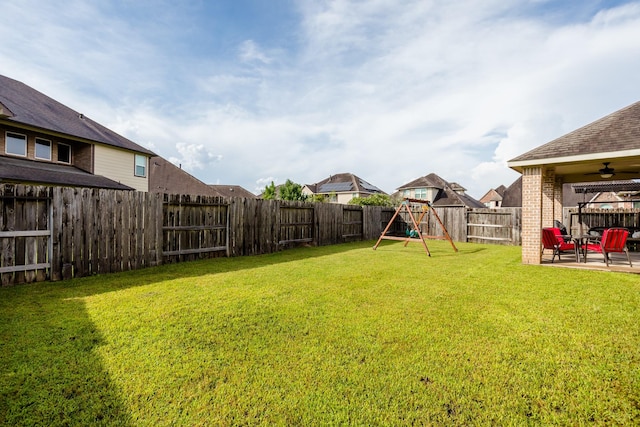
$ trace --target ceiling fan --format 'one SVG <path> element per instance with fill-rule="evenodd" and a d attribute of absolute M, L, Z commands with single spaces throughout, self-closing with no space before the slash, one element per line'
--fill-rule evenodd
<path fill-rule="evenodd" d="M 584 175 L 600 175 L 602 179 L 603 178 L 610 178 L 616 175 L 615 169 L 611 167 L 609 167 L 610 162 L 603 162 L 604 167 L 600 169 L 596 172 L 587 173 Z M 616 173 L 623 174 L 636 174 L 640 173 L 640 172 L 636 171 L 619 171 Z"/>

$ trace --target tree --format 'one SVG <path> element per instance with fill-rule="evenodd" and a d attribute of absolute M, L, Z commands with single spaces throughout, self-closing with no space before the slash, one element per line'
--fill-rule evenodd
<path fill-rule="evenodd" d="M 306 195 L 302 193 L 302 186 L 288 179 L 283 185 L 279 187 L 279 199 L 283 200 L 294 201 L 306 201 L 307 197 Z"/>
<path fill-rule="evenodd" d="M 262 198 L 265 200 L 272 200 L 276 199 L 277 194 L 276 193 L 276 187 L 273 181 L 272 181 L 270 185 L 266 186 L 266 187 L 263 193 Z"/>
<path fill-rule="evenodd" d="M 394 204 L 390 196 L 383 194 L 376 193 L 368 197 L 355 197 L 350 200 L 348 204 L 356 205 L 365 206 L 376 206 L 393 207 Z"/>

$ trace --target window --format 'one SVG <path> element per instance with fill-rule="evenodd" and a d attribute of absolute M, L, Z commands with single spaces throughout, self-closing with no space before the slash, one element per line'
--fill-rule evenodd
<path fill-rule="evenodd" d="M 411 198 L 411 193 L 410 189 L 406 189 L 404 190 L 403 191 L 403 197 L 407 198 Z"/>
<path fill-rule="evenodd" d="M 146 170 L 147 160 L 146 156 L 136 154 L 135 157 L 135 166 L 134 175 L 138 177 L 146 177 Z"/>
<path fill-rule="evenodd" d="M 427 192 L 426 188 L 416 188 L 415 191 L 415 197 L 416 199 L 427 200 Z"/>
<path fill-rule="evenodd" d="M 57 161 L 63 163 L 71 164 L 71 148 L 70 146 L 66 144 L 59 143 L 57 144 L 58 150 Z"/>
<path fill-rule="evenodd" d="M 5 143 L 5 151 L 7 154 L 11 154 L 26 157 L 27 153 L 27 140 L 26 135 L 18 134 L 11 132 L 6 132 Z"/>
<path fill-rule="evenodd" d="M 51 141 L 39 138 L 35 138 L 35 157 L 38 159 L 51 160 Z"/>

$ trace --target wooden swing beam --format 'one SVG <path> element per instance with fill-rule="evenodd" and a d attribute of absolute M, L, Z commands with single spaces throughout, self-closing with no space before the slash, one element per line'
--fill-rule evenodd
<path fill-rule="evenodd" d="M 418 199 L 404 198 L 402 202 L 381 234 L 380 237 L 372 249 L 376 250 L 382 239 L 389 240 L 404 241 L 405 248 L 411 240 L 420 240 L 421 241 L 429 257 L 431 255 L 426 243 L 425 238 L 448 240 L 456 253 L 458 250 L 450 236 L 446 228 L 435 210 L 433 210 L 430 201 Z M 417 239 L 410 236 L 405 237 L 391 236 L 387 236 L 386 234 L 396 218 L 403 209 L 406 209 L 413 224 L 414 229 L 418 235 Z M 421 231 L 419 225 L 428 212 L 432 212 L 444 233 L 444 237 L 440 236 L 424 236 Z M 417 222 L 409 206 L 409 203 L 414 203 L 424 205 L 426 205 L 426 210 L 423 206 L 423 211 L 420 215 Z"/>

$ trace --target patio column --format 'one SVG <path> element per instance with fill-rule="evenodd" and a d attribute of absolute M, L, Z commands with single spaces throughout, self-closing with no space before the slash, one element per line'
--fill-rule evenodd
<path fill-rule="evenodd" d="M 557 220 L 564 223 L 563 208 L 563 179 L 556 176 L 555 178 L 554 193 L 554 220 Z"/>
<path fill-rule="evenodd" d="M 542 167 L 532 167 L 523 169 L 522 184 L 522 262 L 525 264 L 541 264 L 541 231 L 543 219 L 543 171 Z"/>
<path fill-rule="evenodd" d="M 541 227 L 554 227 L 554 219 L 558 219 L 556 205 L 557 202 L 556 197 L 556 178 L 554 170 L 542 170 L 542 221 L 540 229 L 538 230 L 541 234 Z M 560 220 L 561 218 L 561 212 L 560 214 Z"/>

